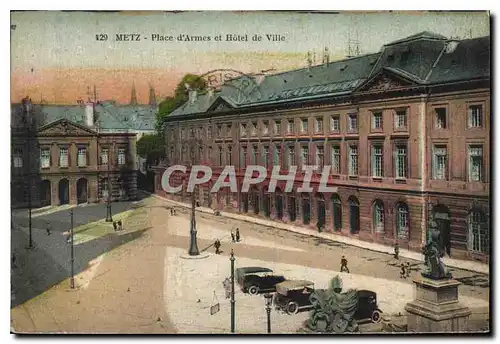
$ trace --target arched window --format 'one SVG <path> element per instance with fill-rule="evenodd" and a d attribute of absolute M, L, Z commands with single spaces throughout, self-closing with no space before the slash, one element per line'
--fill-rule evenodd
<path fill-rule="evenodd" d="M 396 226 L 397 238 L 400 239 L 408 239 L 409 235 L 409 212 L 408 207 L 407 205 L 403 203 L 399 203 L 396 208 Z"/>
<path fill-rule="evenodd" d="M 349 206 L 350 226 L 350 230 L 351 234 L 355 234 L 359 233 L 360 227 L 360 215 L 359 202 L 357 198 L 353 196 L 352 195 L 349 199 Z"/>
<path fill-rule="evenodd" d="M 489 253 L 489 233 L 488 226 L 485 214 L 480 210 L 474 210 L 469 213 L 468 218 L 469 239 L 468 242 L 469 250 L 476 252 L 485 253 Z"/>
<path fill-rule="evenodd" d="M 384 226 L 384 206 L 382 201 L 378 200 L 376 200 L 373 205 L 373 228 L 374 232 L 379 233 L 383 233 L 385 229 Z"/>
<path fill-rule="evenodd" d="M 332 194 L 332 202 L 333 210 L 332 215 L 333 213 L 333 220 L 334 230 L 336 231 L 340 231 L 342 227 L 342 206 L 341 201 L 338 195 L 334 194 L 333 196 Z"/>

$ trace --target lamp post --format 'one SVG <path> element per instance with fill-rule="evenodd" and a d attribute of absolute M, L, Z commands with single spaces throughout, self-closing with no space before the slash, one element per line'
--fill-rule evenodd
<path fill-rule="evenodd" d="M 111 189 L 110 170 L 110 162 L 109 151 L 108 149 L 107 168 L 107 173 L 108 191 L 107 204 L 106 209 L 107 209 L 106 213 L 106 217 L 105 221 L 108 222 L 112 222 L 113 220 L 111 210 Z"/>
<path fill-rule="evenodd" d="M 234 260 L 235 262 L 234 253 L 232 249 L 231 251 L 230 257 L 231 265 L 231 301 L 230 299 L 231 307 L 231 333 L 235 333 L 235 293 L 234 272 Z"/>
<path fill-rule="evenodd" d="M 269 293 L 265 293 L 267 294 L 264 294 L 266 308 L 267 318 L 267 333 L 271 333 L 271 308 L 273 295 Z"/>
<path fill-rule="evenodd" d="M 196 209 L 195 192 L 195 188 L 192 189 L 191 196 L 191 210 L 190 233 L 190 247 L 188 252 L 190 256 L 196 256 L 200 255 L 197 243 L 197 237 L 196 222 L 195 213 Z M 194 133 L 190 134 L 193 138 L 190 145 L 191 154 L 191 167 L 190 172 L 192 172 L 193 167 L 195 164 L 195 155 L 194 148 L 198 146 L 196 138 L 194 137 Z"/>
<path fill-rule="evenodd" d="M 73 224 L 73 209 L 70 209 L 71 223 L 70 235 L 71 245 L 71 256 L 70 260 L 71 262 L 71 269 L 70 288 L 73 289 L 74 289 L 75 286 L 74 281 L 74 243 Z"/>
<path fill-rule="evenodd" d="M 24 118 L 23 116 L 27 137 L 27 171 L 28 191 L 28 208 L 29 220 L 28 224 L 29 234 L 29 239 L 27 249 L 33 249 L 32 236 L 32 174 L 31 157 L 32 151 L 31 149 L 33 130 L 32 106 L 30 98 L 25 98 L 23 101 Z"/>

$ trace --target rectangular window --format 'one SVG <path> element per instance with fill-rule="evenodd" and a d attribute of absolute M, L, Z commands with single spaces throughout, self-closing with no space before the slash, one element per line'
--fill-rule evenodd
<path fill-rule="evenodd" d="M 212 138 L 212 127 L 210 124 L 207 128 L 207 138 L 210 139 Z"/>
<path fill-rule="evenodd" d="M 262 167 L 263 165 L 266 169 L 268 167 L 269 155 L 269 147 L 265 146 L 263 148 L 262 154 L 263 152 L 261 159 L 262 157 Z"/>
<path fill-rule="evenodd" d="M 434 149 L 434 154 L 433 179 L 440 180 L 446 180 L 447 173 L 447 150 L 446 146 L 435 146 Z"/>
<path fill-rule="evenodd" d="M 264 136 L 267 136 L 269 133 L 269 122 L 267 121 L 263 121 L 262 124 L 263 125 L 262 132 Z"/>
<path fill-rule="evenodd" d="M 323 131 L 323 118 L 321 117 L 319 117 L 315 119 L 315 132 L 318 133 L 322 133 Z"/>
<path fill-rule="evenodd" d="M 395 165 L 396 169 L 395 173 L 395 177 L 400 179 L 407 178 L 407 149 L 406 145 L 398 145 L 397 144 L 396 149 L 395 160 L 396 158 Z"/>
<path fill-rule="evenodd" d="M 223 149 L 220 145 L 218 148 L 219 152 L 218 156 L 219 160 L 218 161 L 218 165 L 221 166 L 223 165 Z"/>
<path fill-rule="evenodd" d="M 257 129 L 258 123 L 256 122 L 252 122 L 251 125 L 251 134 L 252 136 L 256 136 L 257 134 Z"/>
<path fill-rule="evenodd" d="M 252 152 L 250 156 L 250 163 L 251 165 L 255 165 L 255 164 L 257 160 L 257 154 L 258 156 L 257 150 L 257 146 L 252 146 Z"/>
<path fill-rule="evenodd" d="M 231 146 L 227 146 L 226 157 L 226 165 L 232 165 L 232 148 Z"/>
<path fill-rule="evenodd" d="M 247 131 L 246 124 L 241 124 L 240 127 L 240 134 L 243 138 L 244 137 L 247 135 Z"/>
<path fill-rule="evenodd" d="M 273 166 L 279 166 L 280 164 L 281 149 L 281 145 L 277 144 L 274 144 L 273 157 Z"/>
<path fill-rule="evenodd" d="M 303 134 L 307 134 L 308 132 L 308 120 L 306 119 L 301 119 L 301 133 Z"/>
<path fill-rule="evenodd" d="M 275 121 L 274 124 L 274 133 L 276 136 L 280 136 L 281 134 L 281 121 Z"/>
<path fill-rule="evenodd" d="M 397 110 L 395 116 L 395 128 L 398 129 L 406 129 L 407 127 L 407 110 L 405 109 L 401 110 Z"/>
<path fill-rule="evenodd" d="M 358 174 L 358 148 L 356 145 L 353 145 L 349 146 L 349 175 L 352 176 L 357 176 Z"/>
<path fill-rule="evenodd" d="M 483 173 L 483 147 L 479 145 L 471 145 L 469 148 L 469 181 L 478 181 L 476 182 L 482 181 Z"/>
<path fill-rule="evenodd" d="M 61 167 L 68 167 L 69 163 L 68 154 L 68 148 L 60 148 L 59 165 Z"/>
<path fill-rule="evenodd" d="M 45 149 L 41 149 L 40 154 L 40 164 L 41 168 L 50 168 L 50 149 L 46 148 Z"/>
<path fill-rule="evenodd" d="M 222 125 L 218 124 L 217 127 L 217 134 L 219 138 L 222 137 L 223 134 Z"/>
<path fill-rule="evenodd" d="M 336 115 L 331 117 L 331 122 L 330 128 L 331 132 L 339 132 L 340 130 L 340 116 L 338 115 Z"/>
<path fill-rule="evenodd" d="M 295 127 L 294 123 L 295 124 L 293 119 L 289 119 L 291 120 L 288 120 L 287 125 L 287 134 L 291 135 L 295 134 Z"/>
<path fill-rule="evenodd" d="M 288 147 L 288 161 L 289 165 L 288 167 L 292 166 L 296 166 L 296 162 L 295 149 L 294 147 Z"/>
<path fill-rule="evenodd" d="M 225 129 L 225 133 L 226 137 L 231 137 L 232 135 L 232 125 L 231 123 L 224 125 Z"/>
<path fill-rule="evenodd" d="M 357 115 L 355 114 L 351 114 L 349 115 L 348 116 L 348 128 L 350 132 L 357 132 L 358 128 L 357 119 Z"/>
<path fill-rule="evenodd" d="M 471 105 L 470 107 L 469 105 L 468 116 L 468 127 L 471 128 L 475 128 L 482 127 L 483 123 L 482 112 L 482 106 L 480 105 Z"/>
<path fill-rule="evenodd" d="M 332 146 L 332 170 L 333 174 L 341 174 L 341 155 L 340 146 L 336 145 Z"/>
<path fill-rule="evenodd" d="M 14 168 L 22 168 L 23 166 L 23 152 L 21 148 L 15 148 L 13 154 L 13 164 Z"/>
<path fill-rule="evenodd" d="M 316 169 L 322 170 L 322 169 L 324 165 L 324 148 L 322 147 L 316 147 L 316 161 L 315 166 L 316 164 Z"/>
<path fill-rule="evenodd" d="M 77 161 L 77 165 L 80 167 L 86 166 L 87 164 L 87 149 L 84 147 L 80 147 L 79 149 L 78 147 Z"/>
<path fill-rule="evenodd" d="M 118 151 L 118 165 L 125 165 L 126 161 L 126 152 L 125 148 L 119 148 Z"/>
<path fill-rule="evenodd" d="M 382 129 L 383 125 L 383 121 L 382 112 L 375 112 L 373 113 L 372 114 L 372 129 Z"/>
<path fill-rule="evenodd" d="M 100 153 L 101 163 L 103 165 L 107 165 L 108 163 L 108 148 L 102 148 Z M 173 149 L 171 150 L 172 156 L 173 159 Z"/>
<path fill-rule="evenodd" d="M 446 108 L 436 108 L 435 111 L 435 128 L 438 129 L 446 129 L 447 125 L 446 120 Z"/>
<path fill-rule="evenodd" d="M 301 164 L 302 168 L 306 165 L 308 165 L 308 161 L 309 151 L 307 146 L 302 146 L 301 149 Z"/>
<path fill-rule="evenodd" d="M 246 166 L 247 151 L 247 147 L 242 147 L 240 151 L 240 168 L 245 168 Z"/>
<path fill-rule="evenodd" d="M 383 177 L 383 146 L 381 145 L 373 145 L 372 150 L 372 176 L 375 177 Z"/>

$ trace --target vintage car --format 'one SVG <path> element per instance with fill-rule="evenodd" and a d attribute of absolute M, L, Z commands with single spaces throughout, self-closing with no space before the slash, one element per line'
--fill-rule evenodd
<path fill-rule="evenodd" d="M 375 292 L 367 290 L 357 290 L 358 298 L 358 307 L 354 317 L 357 321 L 361 322 L 366 321 L 370 321 L 374 323 L 377 323 L 381 321 L 381 315 L 382 311 L 378 308 L 377 301 L 377 296 Z"/>
<path fill-rule="evenodd" d="M 236 269 L 236 280 L 241 289 L 244 293 L 248 293 L 252 295 L 256 295 L 262 292 L 274 292 L 276 289 L 276 284 L 285 281 L 285 277 L 281 275 L 274 275 L 272 270 L 267 268 L 259 267 L 245 267 Z"/>
<path fill-rule="evenodd" d="M 296 314 L 300 310 L 312 309 L 312 305 L 309 298 L 314 289 L 314 283 L 306 280 L 287 280 L 276 285 L 276 294 L 274 295 L 273 302 L 277 310 L 285 312 L 288 314 Z"/>

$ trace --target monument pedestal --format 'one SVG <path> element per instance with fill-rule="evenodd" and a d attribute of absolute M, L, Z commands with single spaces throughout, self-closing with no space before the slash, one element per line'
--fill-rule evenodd
<path fill-rule="evenodd" d="M 407 318 L 408 330 L 410 332 L 426 333 L 433 332 L 463 332 L 468 330 L 468 319 L 471 313 L 469 308 L 460 304 L 458 300 L 458 287 L 461 283 L 453 279 L 435 280 L 423 277 L 419 277 L 413 281 L 416 287 L 416 299 L 405 306 L 405 310 L 409 313 Z"/>

